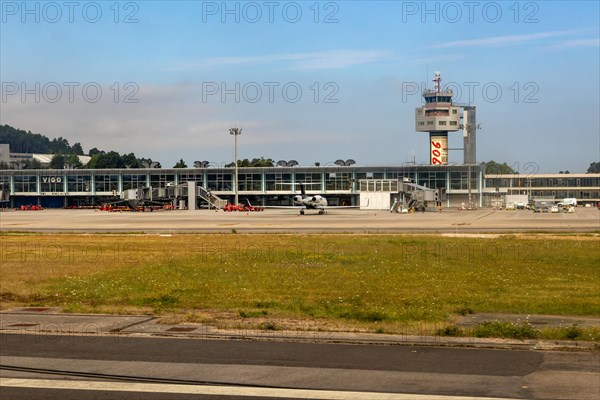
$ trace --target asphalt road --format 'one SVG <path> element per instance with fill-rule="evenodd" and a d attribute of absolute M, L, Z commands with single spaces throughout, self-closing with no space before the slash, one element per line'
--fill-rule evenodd
<path fill-rule="evenodd" d="M 131 399 L 188 399 L 287 398 L 328 399 L 470 399 L 475 398 L 580 399 L 596 399 L 600 388 L 600 363 L 596 352 L 550 352 L 426 347 L 204 340 L 128 337 L 108 337 L 1 334 L 0 339 L 0 393 L 2 400 L 31 398 L 82 399 L 108 398 Z M 164 392 L 150 396 L 147 392 Z"/>
<path fill-rule="evenodd" d="M 18 231 L 39 232 L 139 232 L 165 234 L 180 232 L 216 232 L 220 233 L 241 232 L 364 232 L 372 233 L 433 232 L 455 233 L 498 232 L 587 232 L 600 230 L 600 211 L 595 208 L 578 207 L 574 213 L 534 213 L 528 210 L 517 210 L 513 211 L 486 209 L 459 211 L 455 209 L 445 209 L 442 213 L 432 212 L 409 214 L 393 214 L 387 211 L 373 211 L 346 209 L 331 210 L 325 215 L 310 213 L 300 217 L 296 210 L 269 210 L 251 213 L 228 213 L 220 211 L 184 211 L 178 210 L 150 212 L 106 212 L 92 210 L 0 211 L 0 232 Z"/>

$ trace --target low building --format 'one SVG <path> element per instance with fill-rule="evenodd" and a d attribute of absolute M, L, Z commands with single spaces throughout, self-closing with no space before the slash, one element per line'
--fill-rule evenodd
<path fill-rule="evenodd" d="M 477 206 L 481 206 L 483 181 L 482 167 L 478 165 L 471 166 L 457 165 L 438 166 L 409 164 L 400 166 L 376 166 L 370 167 L 344 166 L 239 168 L 238 179 L 238 191 L 240 202 L 246 199 L 257 205 L 290 205 L 292 196 L 300 191 L 293 183 L 306 183 L 306 193 L 326 195 L 330 205 L 360 205 L 360 180 L 409 180 L 419 185 L 434 189 L 445 189 L 444 203 L 448 208 L 468 203 L 470 189 L 472 199 Z M 59 207 L 85 205 L 97 205 L 120 198 L 126 190 L 141 188 L 150 188 L 158 193 L 194 180 L 197 185 L 224 199 L 233 201 L 235 193 L 235 172 L 233 168 L 206 168 L 169 169 L 83 169 L 61 170 L 0 170 L 0 187 L 9 192 L 11 207 L 33 204 L 49 207 Z M 468 175 L 471 169 L 471 180 L 469 189 Z"/>
<path fill-rule="evenodd" d="M 576 198 L 579 204 L 597 204 L 600 200 L 600 174 L 577 174 L 485 175 L 481 165 L 420 165 L 409 164 L 397 166 L 336 166 L 239 168 L 238 179 L 238 192 L 241 202 L 249 200 L 256 205 L 291 205 L 291 197 L 299 192 L 299 188 L 291 184 L 310 183 L 306 187 L 307 194 L 321 194 L 326 196 L 330 205 L 360 205 L 361 180 L 365 186 L 370 182 L 411 181 L 418 185 L 436 190 L 444 195 L 440 199 L 445 207 L 461 207 L 469 204 L 469 197 L 475 207 L 504 206 L 506 195 L 527 195 L 531 203 L 537 198 L 550 199 Z M 214 195 L 233 202 L 235 194 L 235 172 L 233 168 L 206 167 L 202 168 L 170 169 L 124 169 L 0 170 L 0 189 L 9 200 L 10 207 L 33 204 L 45 207 L 56 207 L 96 205 L 121 198 L 127 190 L 145 188 L 155 193 L 155 197 L 169 195 L 171 188 L 193 181 Z M 390 198 L 390 208 L 395 197 L 395 188 L 391 186 L 390 192 L 377 202 L 377 209 L 387 208 L 385 199 Z M 470 186 L 468 179 L 469 169 L 471 173 Z M 373 191 L 378 191 L 377 186 L 373 186 Z"/>

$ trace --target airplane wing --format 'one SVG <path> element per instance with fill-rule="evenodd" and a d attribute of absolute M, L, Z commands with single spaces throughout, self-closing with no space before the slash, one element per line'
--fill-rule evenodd
<path fill-rule="evenodd" d="M 304 205 L 293 205 L 291 206 L 259 206 L 262 208 L 283 209 L 307 209 L 308 207 Z M 313 209 L 342 209 L 359 208 L 362 206 L 358 205 L 354 205 L 356 206 L 324 206 L 310 207 Z M 248 202 L 249 206 L 252 206 L 249 201 Z M 367 202 L 367 207 L 368 205 L 368 200 Z"/>
<path fill-rule="evenodd" d="M 298 205 L 300 206 L 259 206 L 260 208 L 271 209 L 305 209 L 308 207 L 301 205 L 303 206 Z"/>
<path fill-rule="evenodd" d="M 359 208 L 362 206 L 358 205 L 356 206 L 330 206 L 318 207 L 316 208 L 331 209 L 342 209 L 355 208 Z"/>

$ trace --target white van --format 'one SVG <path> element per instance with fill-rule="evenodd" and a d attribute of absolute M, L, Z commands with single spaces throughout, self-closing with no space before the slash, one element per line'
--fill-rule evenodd
<path fill-rule="evenodd" d="M 561 207 L 567 206 L 571 206 L 575 207 L 577 206 L 577 202 L 576 198 L 565 198 L 557 204 L 559 205 L 557 206 L 563 206 Z"/>

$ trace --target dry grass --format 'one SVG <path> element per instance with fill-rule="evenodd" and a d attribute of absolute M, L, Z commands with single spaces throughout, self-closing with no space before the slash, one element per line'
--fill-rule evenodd
<path fill-rule="evenodd" d="M 386 332 L 416 331 L 452 322 L 461 311 L 598 316 L 600 312 L 600 241 L 597 236 L 575 241 L 568 237 L 528 238 L 511 236 L 495 238 L 463 238 L 417 235 L 182 235 L 169 237 L 134 235 L 1 235 L 0 293 L 2 308 L 26 305 L 59 307 L 71 312 L 145 313 L 167 316 L 169 321 L 210 322 L 224 326 L 257 326 L 277 319 L 281 328 L 299 329 L 326 326 Z"/>

